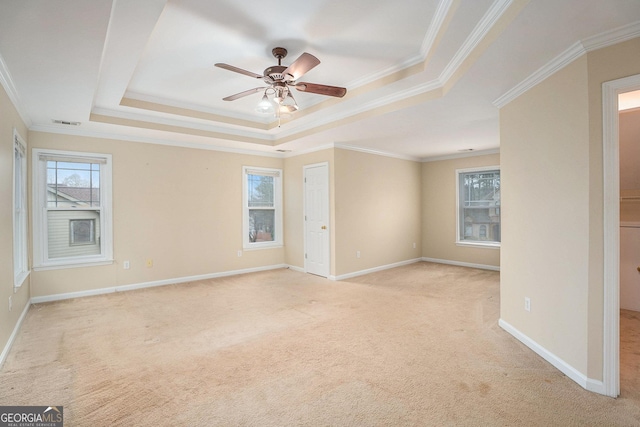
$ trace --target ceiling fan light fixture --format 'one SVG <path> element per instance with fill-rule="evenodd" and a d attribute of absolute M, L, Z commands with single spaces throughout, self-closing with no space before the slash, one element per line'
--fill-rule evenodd
<path fill-rule="evenodd" d="M 282 113 L 292 113 L 298 110 L 300 108 L 297 104 L 290 91 L 288 91 L 286 97 L 279 104 L 279 111 Z"/>
<path fill-rule="evenodd" d="M 273 103 L 269 100 L 266 93 L 265 93 L 262 98 L 262 99 L 258 104 L 256 107 L 256 111 L 259 113 L 266 114 L 273 114 L 275 110 L 274 109 Z"/>
<path fill-rule="evenodd" d="M 274 102 L 281 105 L 286 98 L 289 93 L 288 89 L 287 89 L 286 85 L 285 85 L 281 83 L 276 83 L 274 86 L 275 93 L 273 99 Z"/>
<path fill-rule="evenodd" d="M 280 105 L 279 108 L 279 112 L 282 114 L 289 114 L 294 112 L 298 110 L 298 106 L 296 105 Z"/>

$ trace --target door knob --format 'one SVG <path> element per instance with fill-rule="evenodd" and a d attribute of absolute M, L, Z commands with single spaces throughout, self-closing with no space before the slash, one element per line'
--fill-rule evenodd
<path fill-rule="evenodd" d="M 327 227 L 323 225 L 321 228 L 321 229 L 326 230 L 327 228 Z M 638 268 L 640 272 L 640 267 L 638 267 Z"/>

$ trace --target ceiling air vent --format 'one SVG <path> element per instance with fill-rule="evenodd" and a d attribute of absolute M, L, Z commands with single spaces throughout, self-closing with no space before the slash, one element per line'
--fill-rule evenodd
<path fill-rule="evenodd" d="M 66 125 L 71 126 L 78 126 L 82 123 L 80 122 L 74 121 L 56 120 L 54 118 L 53 123 L 58 124 Z"/>

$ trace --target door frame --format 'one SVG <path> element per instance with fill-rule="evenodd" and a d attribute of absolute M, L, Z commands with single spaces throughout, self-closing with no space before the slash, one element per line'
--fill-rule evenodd
<path fill-rule="evenodd" d="M 308 169 L 319 167 L 326 167 L 327 175 L 326 186 L 327 184 L 327 201 L 326 199 L 328 226 L 328 244 L 325 250 L 325 254 L 327 265 L 327 278 L 331 278 L 331 257 L 332 241 L 331 232 L 332 228 L 331 219 L 331 208 L 330 201 L 331 203 L 330 173 L 329 162 L 320 162 L 303 166 L 303 208 L 302 212 L 303 228 L 303 246 L 304 254 L 306 255 L 307 251 L 307 222 L 305 218 L 306 214 L 306 173 Z M 304 258 L 304 269 L 305 273 L 308 273 L 307 262 L 306 256 Z"/>
<path fill-rule="evenodd" d="M 620 392 L 620 302 L 619 298 L 620 272 L 620 240 L 619 236 L 620 216 L 620 182 L 618 94 L 640 89 L 640 74 L 632 76 L 603 83 L 602 87 L 603 117 L 603 189 L 604 267 L 604 308 L 603 355 L 603 394 L 613 397 L 619 396 Z"/>

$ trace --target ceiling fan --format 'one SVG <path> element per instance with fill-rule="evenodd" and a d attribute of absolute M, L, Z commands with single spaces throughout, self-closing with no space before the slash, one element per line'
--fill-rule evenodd
<path fill-rule="evenodd" d="M 314 56 L 305 52 L 288 67 L 282 65 L 281 60 L 287 56 L 287 49 L 280 47 L 275 47 L 272 51 L 273 56 L 278 60 L 278 64 L 265 69 L 262 75 L 223 63 L 216 63 L 214 66 L 262 80 L 269 86 L 254 88 L 223 98 L 224 101 L 232 101 L 256 93 L 264 91 L 263 99 L 258 106 L 258 112 L 270 113 L 274 111 L 273 105 L 267 95 L 272 95 L 272 99 L 278 107 L 275 113 L 290 113 L 299 109 L 293 97 L 290 88 L 294 87 L 299 91 L 342 98 L 346 93 L 346 88 L 305 82 L 296 82 L 301 77 L 321 62 Z"/>

